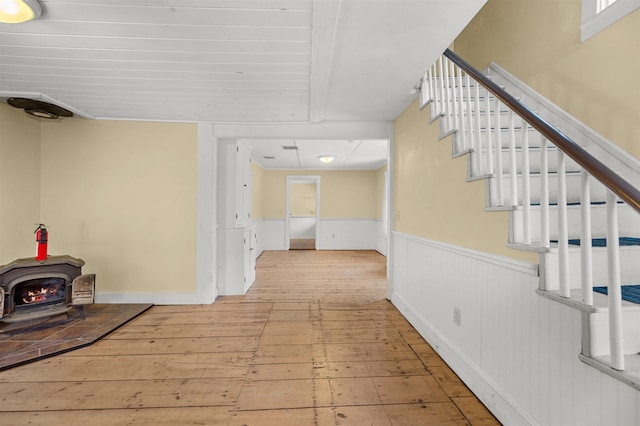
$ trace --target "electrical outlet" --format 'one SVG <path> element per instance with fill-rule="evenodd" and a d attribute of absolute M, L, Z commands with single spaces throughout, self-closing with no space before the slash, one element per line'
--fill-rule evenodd
<path fill-rule="evenodd" d="M 459 326 L 461 325 L 461 313 L 460 308 L 456 307 L 454 307 L 453 312 L 453 323 Z"/>

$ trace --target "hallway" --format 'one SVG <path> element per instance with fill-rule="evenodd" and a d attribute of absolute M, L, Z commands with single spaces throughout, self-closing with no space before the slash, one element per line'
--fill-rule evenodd
<path fill-rule="evenodd" d="M 88 347 L 0 373 L 0 424 L 123 424 L 302 425 L 454 425 L 499 424 L 386 298 L 385 258 L 374 251 L 295 251 L 291 252 L 264 252 L 257 264 L 257 280 L 245 296 L 220 297 L 212 306 L 156 306 L 97 343 Z"/>

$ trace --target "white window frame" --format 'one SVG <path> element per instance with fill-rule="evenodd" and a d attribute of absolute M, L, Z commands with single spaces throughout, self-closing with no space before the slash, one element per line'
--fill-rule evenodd
<path fill-rule="evenodd" d="M 582 12 L 581 41 L 583 42 L 595 35 L 620 19 L 634 11 L 640 7 L 640 0 L 616 0 L 604 9 L 600 10 L 600 0 L 582 0 Z"/>

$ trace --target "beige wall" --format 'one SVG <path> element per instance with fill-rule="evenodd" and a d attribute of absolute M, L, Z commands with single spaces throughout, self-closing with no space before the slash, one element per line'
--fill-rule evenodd
<path fill-rule="evenodd" d="M 640 51 L 638 45 L 640 22 L 640 9 L 634 12 L 583 43 L 580 42 L 580 24 L 581 0 L 545 1 L 515 0 L 490 0 L 455 42 L 455 51 L 477 68 L 483 71 L 491 60 L 503 67 L 575 117 L 636 157 L 640 157 L 640 101 L 640 86 L 637 81 L 640 70 Z"/>
<path fill-rule="evenodd" d="M 262 170 L 262 194 L 257 194 L 255 190 L 253 201 L 262 203 L 262 218 L 285 218 L 286 175 L 309 175 L 320 176 L 321 200 L 320 214 L 321 218 L 377 218 L 379 208 L 376 204 L 376 198 L 375 171 L 300 171 Z"/>
<path fill-rule="evenodd" d="M 40 222 L 40 121 L 27 115 L 22 111 L 9 106 L 4 103 L 0 103 L 0 264 L 6 264 L 18 258 L 35 256 L 36 250 L 34 231 L 36 227 L 34 224 Z"/>
<path fill-rule="evenodd" d="M 387 165 L 381 167 L 375 171 L 376 189 L 376 198 L 375 205 L 378 206 L 377 218 L 382 218 L 382 212 L 384 200 L 385 186 L 385 174 L 387 170 Z"/>
<path fill-rule="evenodd" d="M 508 237 L 508 218 L 506 212 L 484 212 L 485 194 L 483 181 L 466 182 L 467 157 L 452 159 L 451 137 L 438 141 L 439 123 L 429 124 L 429 108 L 420 111 L 416 100 L 394 121 L 394 154 L 395 158 L 394 177 L 394 230 L 404 233 L 495 254 L 538 263 L 537 256 L 505 248 Z"/>
<path fill-rule="evenodd" d="M 76 119 L 42 123 L 42 220 L 51 226 L 50 252 L 54 254 L 68 254 L 83 258 L 87 263 L 85 270 L 97 273 L 97 291 L 102 293 L 139 292 L 194 292 L 196 288 L 196 124 L 96 121 Z"/>
<path fill-rule="evenodd" d="M 290 188 L 290 210 L 292 216 L 315 216 L 316 212 L 316 183 L 293 183 Z"/>
<path fill-rule="evenodd" d="M 264 175 L 263 177 L 264 170 L 261 166 L 254 161 L 251 162 L 252 192 L 252 209 L 251 216 L 253 220 L 258 220 L 264 218 L 263 209 L 263 198 L 264 188 L 263 190 Z"/>

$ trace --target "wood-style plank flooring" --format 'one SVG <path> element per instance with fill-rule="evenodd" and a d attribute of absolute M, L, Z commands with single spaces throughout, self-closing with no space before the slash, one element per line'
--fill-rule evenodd
<path fill-rule="evenodd" d="M 316 243 L 315 239 L 290 239 L 290 249 L 293 250 L 315 250 L 316 248 Z"/>
<path fill-rule="evenodd" d="M 156 425 L 431 425 L 499 424 L 494 418 L 386 298 L 385 257 L 370 251 L 292 251 L 288 252 L 264 252 L 258 261 L 257 281 L 245 296 L 220 297 L 212 306 L 156 306 L 92 346 L 0 372 L 0 424 L 93 425 L 145 424 Z"/>

